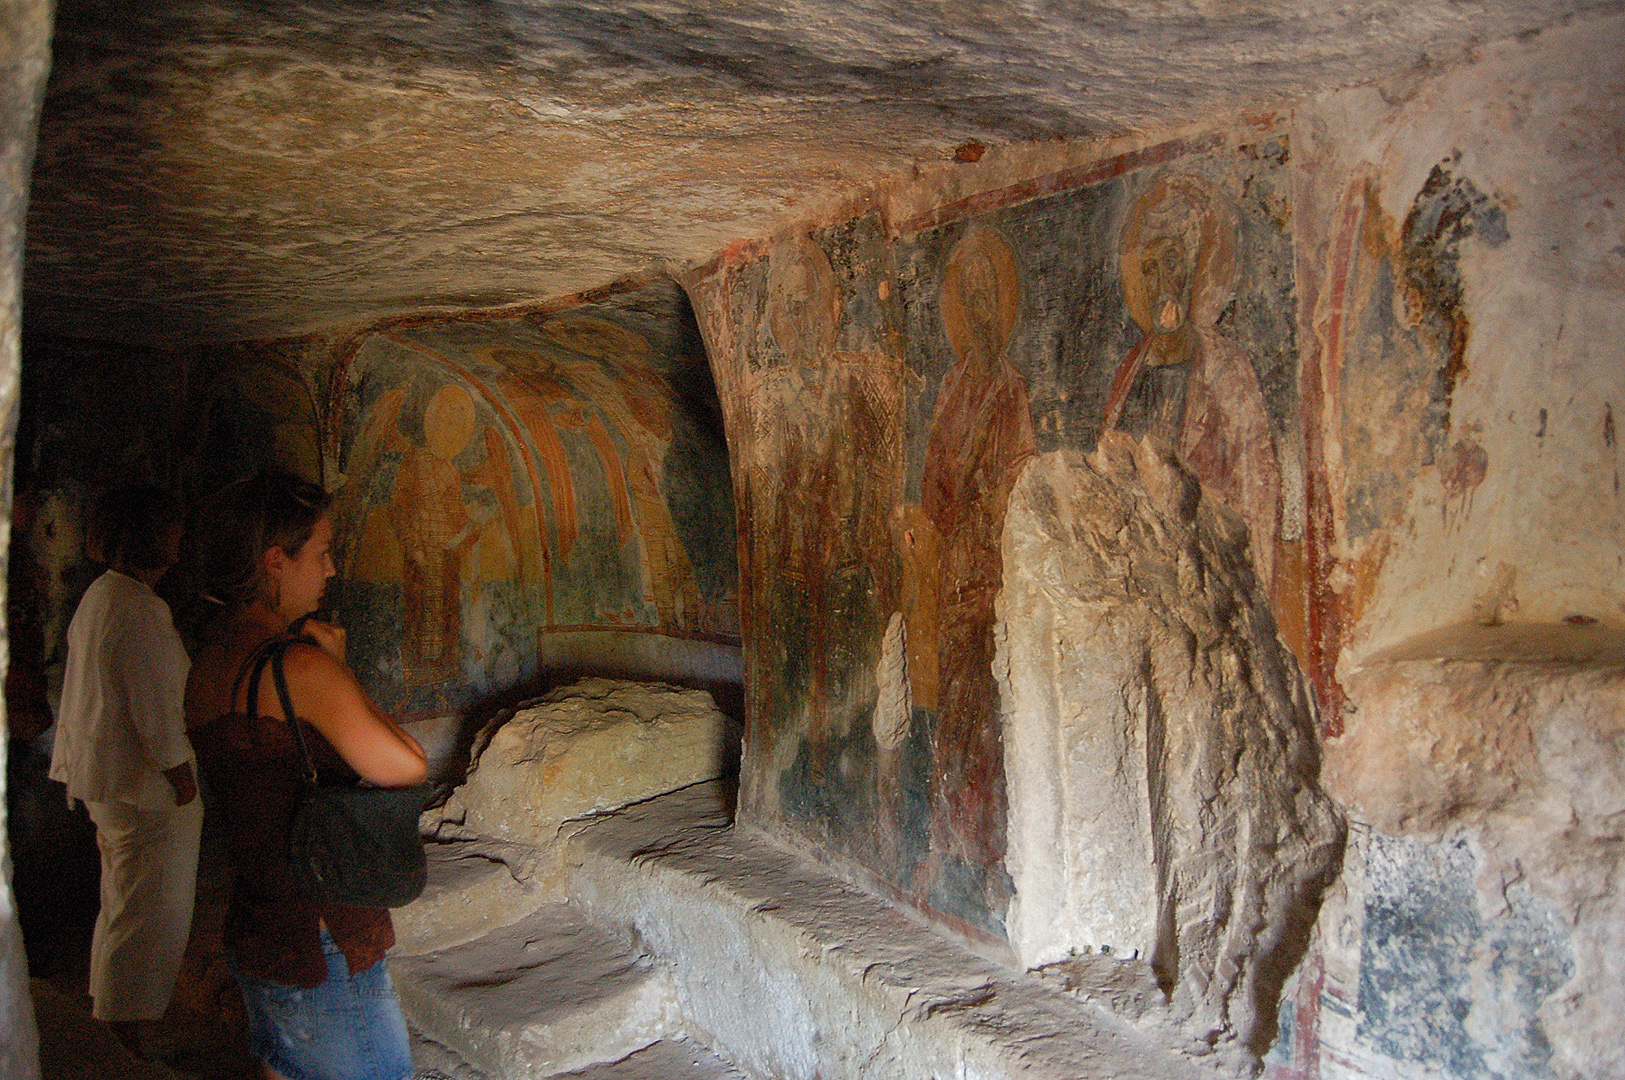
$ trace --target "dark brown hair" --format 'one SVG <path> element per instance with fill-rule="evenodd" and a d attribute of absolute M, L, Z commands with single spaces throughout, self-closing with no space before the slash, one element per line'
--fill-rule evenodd
<path fill-rule="evenodd" d="M 235 610 L 269 594 L 269 584 L 264 565 L 264 554 L 274 546 L 293 556 L 309 541 L 317 521 L 326 513 L 332 498 L 318 485 L 284 472 L 264 472 L 226 487 L 205 505 L 202 519 L 207 527 L 199 555 L 201 588 L 208 601 Z"/>
<path fill-rule="evenodd" d="M 119 486 L 106 492 L 96 501 L 88 521 L 85 539 L 86 554 L 93 560 L 116 568 L 150 571 L 166 569 L 175 561 L 175 551 L 170 542 L 184 520 L 179 500 L 166 489 L 149 484 Z"/>

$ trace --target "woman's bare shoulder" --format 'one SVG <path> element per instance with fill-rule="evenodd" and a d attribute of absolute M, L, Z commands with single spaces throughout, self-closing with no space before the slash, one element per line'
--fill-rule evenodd
<path fill-rule="evenodd" d="M 290 680 L 315 683 L 338 681 L 348 684 L 354 681 L 354 677 L 347 666 L 321 647 L 308 639 L 295 639 L 287 648 L 284 661 L 285 669 Z"/>

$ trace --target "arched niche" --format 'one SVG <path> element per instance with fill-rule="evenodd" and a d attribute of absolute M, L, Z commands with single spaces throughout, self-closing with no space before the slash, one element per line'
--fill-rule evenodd
<path fill-rule="evenodd" d="M 709 369 L 684 296 L 674 283 L 656 283 L 600 303 L 512 316 L 418 321 L 370 331 L 351 353 L 337 403 L 335 517 L 341 536 L 339 578 L 330 593 L 335 613 L 350 627 L 351 661 L 383 706 L 410 718 L 456 711 L 519 687 L 587 671 L 711 684 L 738 682 L 737 578 L 727 452 Z"/>

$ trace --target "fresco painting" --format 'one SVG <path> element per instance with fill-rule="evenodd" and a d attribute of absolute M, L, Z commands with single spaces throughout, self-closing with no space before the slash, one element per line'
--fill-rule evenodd
<path fill-rule="evenodd" d="M 380 393 L 362 413 L 334 505 L 342 536 L 353 538 L 343 552 L 340 581 L 329 591 L 341 618 L 352 627 L 352 654 L 367 657 L 366 676 L 375 695 L 404 710 L 444 708 L 455 702 L 468 674 L 465 653 L 465 606 L 480 605 L 484 589 L 518 581 L 516 551 L 524 536 L 510 449 L 489 407 L 481 411 L 470 388 L 423 363 Z"/>
<path fill-rule="evenodd" d="M 356 354 L 349 371 L 357 418 L 343 458 L 337 510 L 354 541 L 346 553 L 334 597 L 352 628 L 352 648 L 364 680 L 385 705 L 409 716 L 454 710 L 534 676 L 540 635 L 568 630 L 625 629 L 731 642 L 738 634 L 732 565 L 699 581 L 689 547 L 710 558 L 730 544 L 689 543 L 679 520 L 732 535 L 731 505 L 727 499 L 703 499 L 700 513 L 671 509 L 727 466 L 720 432 L 693 431 L 663 368 L 701 360 L 657 355 L 646 336 L 599 315 L 569 311 L 559 316 L 394 329 L 371 337 Z"/>
<path fill-rule="evenodd" d="M 1275 444 L 1259 380 L 1249 358 L 1225 336 L 1218 323 L 1235 294 L 1235 219 L 1220 193 L 1195 177 L 1175 175 L 1158 179 L 1135 201 L 1124 227 L 1120 257 L 1126 306 L 1142 335 L 1115 371 L 1102 426 L 1118 429 L 1131 398 L 1139 396 L 1140 430 L 1175 455 L 1214 493 L 1245 520 L 1253 538 L 1252 553 L 1261 583 L 1267 590 L 1273 578 L 1280 480 Z M 1142 379 L 1147 368 L 1175 368 L 1173 382 Z"/>
<path fill-rule="evenodd" d="M 188 411 L 198 418 L 181 450 L 182 487 L 194 500 L 260 468 L 277 467 L 321 484 L 325 479 L 326 463 L 323 456 L 317 404 L 301 364 L 300 343 L 289 343 L 280 348 L 251 349 L 241 346 L 227 347 L 204 364 L 200 393 L 194 394 Z"/>
<path fill-rule="evenodd" d="M 454 460 L 475 439 L 476 427 L 475 405 L 464 388 L 453 384 L 438 388 L 425 407 L 423 418 L 424 447 L 409 449 L 399 464 L 387 514 L 401 545 L 405 609 L 402 648 L 403 675 L 409 685 L 455 680 L 460 673 L 457 653 L 462 637 L 461 602 L 463 566 L 474 528 L 463 492 L 463 477 Z"/>
<path fill-rule="evenodd" d="M 654 365 L 650 341 L 618 325 L 587 315 L 567 314 L 548 320 L 542 327 L 543 335 L 589 360 L 561 359 L 562 371 L 603 410 L 580 417 L 603 466 L 613 505 L 620 543 L 629 540 L 636 520 L 644 594 L 655 606 L 658 625 L 699 629 L 719 621 L 706 612 L 695 572 L 661 488 L 681 402 Z M 606 423 L 607 416 L 624 440 L 618 445 Z"/>
<path fill-rule="evenodd" d="M 975 231 L 957 243 L 944 269 L 940 300 L 944 329 L 958 361 L 946 375 L 930 427 L 922 487 L 922 516 L 908 515 L 935 536 L 912 550 L 934 549 L 938 560 L 925 573 L 938 584 L 934 624 L 917 616 L 911 621 L 935 647 L 937 687 L 922 700 L 937 711 L 931 756 L 932 850 L 974 866 L 994 866 L 1003 855 L 1004 781 L 997 726 L 988 720 L 998 715 L 998 694 L 992 670 L 994 603 L 1001 578 L 1000 542 L 1006 501 L 1019 469 L 1036 448 L 1025 379 L 1006 356 L 1019 309 L 1019 285 L 1013 253 L 1005 242 L 992 231 Z"/>
<path fill-rule="evenodd" d="M 1329 226 L 1322 287 L 1312 314 L 1316 351 L 1305 373 L 1305 408 L 1331 419 L 1308 430 L 1309 488 L 1308 528 L 1310 579 L 1306 665 L 1317 689 L 1326 737 L 1342 735 L 1342 693 L 1334 672 L 1347 635 L 1360 620 L 1387 556 L 1392 532 L 1401 525 L 1415 479 L 1422 470 L 1436 467 L 1444 496 L 1440 512 L 1453 522 L 1487 473 L 1488 457 L 1473 428 L 1452 433 L 1451 402 L 1456 382 L 1464 375 L 1470 332 L 1459 266 L 1461 244 L 1469 238 L 1491 249 L 1509 240 L 1505 211 L 1447 159 L 1433 167 L 1401 222 L 1386 213 L 1376 177 L 1360 174 L 1349 180 Z M 1477 617 L 1491 624 L 1506 614 L 1497 608 L 1502 590 L 1498 583 L 1489 589 Z M 1547 414 L 1540 410 L 1536 440 L 1545 435 Z"/>
<path fill-rule="evenodd" d="M 968 934 L 999 938 L 1012 888 L 1003 867 L 1006 807 L 998 691 L 992 668 L 1005 508 L 1014 481 L 1032 455 L 1062 448 L 1088 451 L 1107 427 L 1147 436 L 1178 457 L 1250 532 L 1257 579 L 1269 589 L 1284 550 L 1302 548 L 1303 464 L 1284 144 L 1238 150 L 1202 147 L 1132 156 L 1040 197 L 980 198 L 960 216 L 932 215 L 900 234 L 875 213 L 782 241 L 694 282 L 726 391 L 751 576 L 747 625 L 751 744 L 742 803 L 751 814 L 827 844 L 905 900 Z"/>
<path fill-rule="evenodd" d="M 740 424 L 752 434 L 735 441 L 736 465 L 754 479 L 747 557 L 751 566 L 773 566 L 773 573 L 752 575 L 754 615 L 773 627 L 747 655 L 749 692 L 759 699 L 792 703 L 782 720 L 805 718 L 813 725 L 809 738 L 777 742 L 775 750 L 802 757 L 791 769 L 802 780 L 787 797 L 802 806 L 802 817 L 837 836 L 874 818 L 873 781 L 852 767 L 869 768 L 873 754 L 850 749 L 867 741 L 879 675 L 880 631 L 897 603 L 890 517 L 901 491 L 901 407 L 904 367 L 901 356 L 882 339 L 839 340 L 848 307 L 859 299 L 837 277 L 824 250 L 806 237 L 779 248 L 756 272 L 761 287 L 751 293 L 760 302 L 749 325 L 760 346 L 740 376 L 753 390 L 738 400 Z M 763 732 L 763 751 L 775 752 L 774 720 Z"/>

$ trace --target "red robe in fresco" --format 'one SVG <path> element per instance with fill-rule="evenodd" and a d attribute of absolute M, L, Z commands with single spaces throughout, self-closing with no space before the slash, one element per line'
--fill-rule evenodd
<path fill-rule="evenodd" d="M 1020 372 L 1002 357 L 989 369 L 974 371 L 968 362 L 955 366 L 945 381 L 929 436 L 921 505 L 940 535 L 938 626 L 939 679 L 937 724 L 932 747 L 932 848 L 986 868 L 1003 859 L 1005 792 L 999 726 L 998 689 L 992 672 L 994 603 L 1002 579 L 1001 535 L 1008 496 L 1023 462 L 1036 451 L 1026 384 Z"/>

